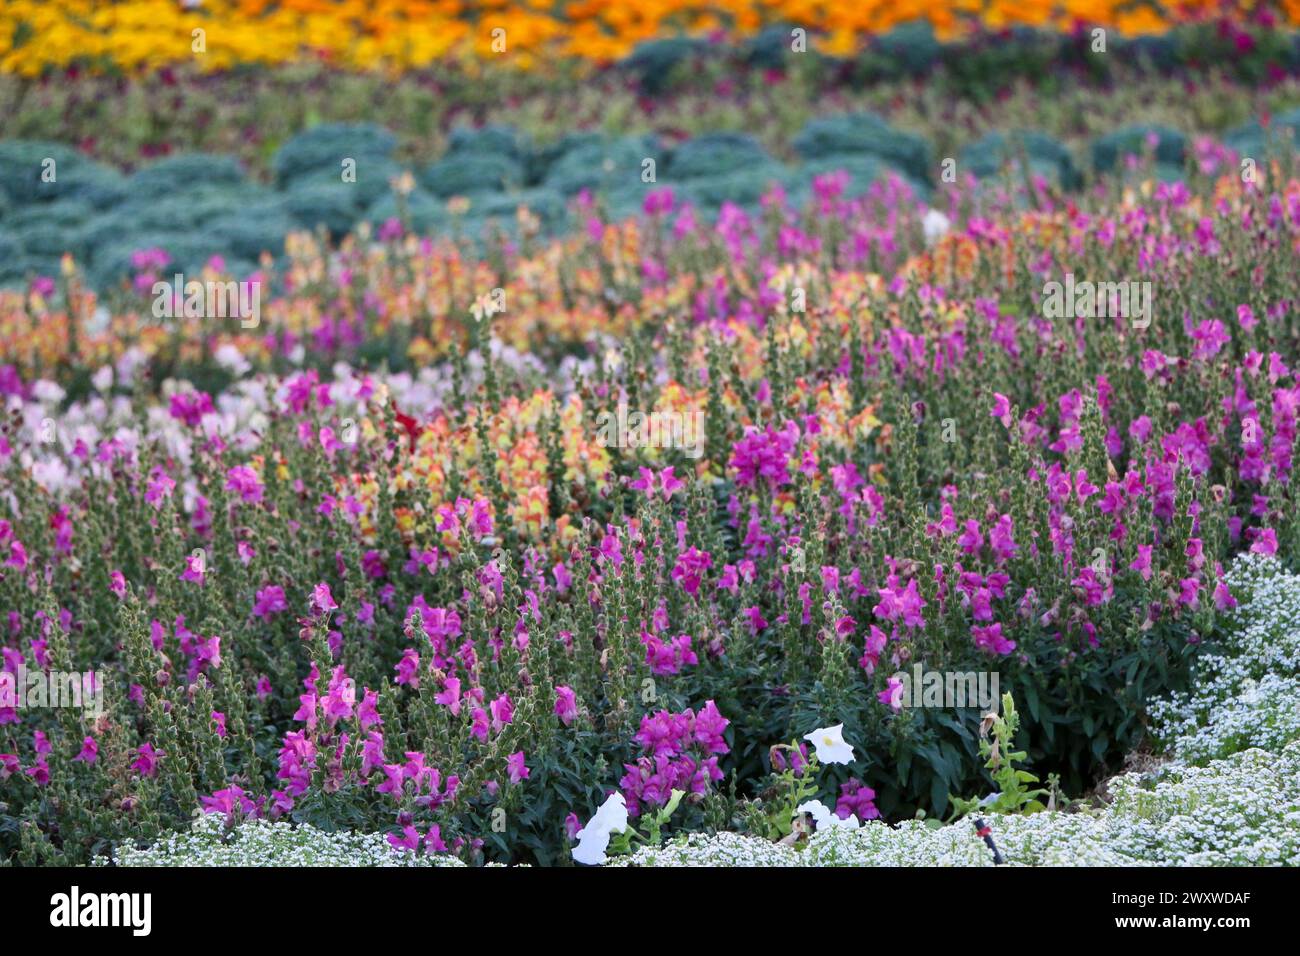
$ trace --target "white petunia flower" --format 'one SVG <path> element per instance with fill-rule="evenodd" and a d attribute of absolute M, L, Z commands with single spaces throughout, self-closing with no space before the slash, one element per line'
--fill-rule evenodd
<path fill-rule="evenodd" d="M 805 735 L 803 739 L 814 744 L 818 760 L 824 764 L 847 764 L 853 761 L 854 755 L 852 746 L 845 742 L 842 735 L 843 723 L 831 727 L 821 728 Z"/>
<path fill-rule="evenodd" d="M 609 845 L 611 833 L 625 831 L 628 824 L 628 816 L 625 799 L 622 794 L 617 792 L 610 795 L 585 827 L 577 833 L 579 842 L 572 852 L 573 859 L 580 863 L 591 865 L 603 864 L 606 860 L 605 852 Z"/>
<path fill-rule="evenodd" d="M 797 807 L 797 813 L 807 813 L 812 816 L 818 830 L 828 829 L 832 827 L 842 827 L 850 829 L 857 829 L 860 825 L 856 815 L 851 815 L 847 818 L 841 819 L 820 801 L 813 800 L 804 802 Z"/>

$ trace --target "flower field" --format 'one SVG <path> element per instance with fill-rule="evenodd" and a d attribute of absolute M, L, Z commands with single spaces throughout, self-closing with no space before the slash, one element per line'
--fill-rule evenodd
<path fill-rule="evenodd" d="M 75 65 L 127 71 L 168 66 L 188 57 L 196 29 L 212 40 L 206 69 L 223 70 L 248 64 L 274 65 L 318 58 L 345 68 L 415 69 L 448 59 L 482 62 L 516 49 L 510 68 L 535 69 L 555 59 L 601 64 L 627 57 L 642 43 L 678 34 L 740 40 L 751 37 L 768 27 L 795 23 L 817 34 L 816 48 L 830 55 L 848 56 L 865 40 L 903 25 L 925 23 L 945 40 L 981 30 L 1026 27 L 1065 31 L 1084 23 L 1112 28 L 1129 35 L 1160 33 L 1185 22 L 1212 19 L 1227 10 L 1242 16 L 1300 24 L 1300 7 L 1292 0 L 1273 5 L 1215 0 L 1181 0 L 1175 3 L 1132 4 L 1116 0 L 1014 3 L 1007 0 L 962 0 L 956 4 L 872 2 L 842 6 L 785 0 L 654 1 L 634 6 L 601 0 L 561 4 L 490 2 L 476 5 L 455 0 L 379 0 L 375 2 L 296 0 L 277 4 L 268 0 L 204 0 L 200 2 L 69 0 L 9 0 L 0 19 L 0 69 L 29 75 Z"/>
<path fill-rule="evenodd" d="M 1299 492 L 1292 480 L 1300 420 L 1300 10 L 1293 3 L 615 4 L 8 2 L 0 15 L 0 286 L 0 860 L 27 866 L 1295 865 L 1300 862 Z"/>

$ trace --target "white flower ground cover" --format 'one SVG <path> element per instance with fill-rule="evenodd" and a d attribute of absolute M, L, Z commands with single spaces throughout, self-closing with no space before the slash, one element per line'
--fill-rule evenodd
<path fill-rule="evenodd" d="M 1152 705 L 1152 734 L 1172 758 L 1153 772 L 1124 774 L 1108 782 L 1109 803 L 1097 809 L 988 817 L 993 836 L 1007 864 L 1049 866 L 1092 865 L 1300 865 L 1300 576 L 1288 574 L 1275 558 L 1246 554 L 1235 561 L 1228 582 L 1241 601 L 1221 647 L 1200 657 L 1192 691 Z M 608 862 L 613 866 L 992 866 L 992 856 L 968 819 L 934 829 L 914 820 L 893 826 L 881 822 L 823 827 L 798 849 L 734 833 L 692 834 Z M 461 864 L 448 855 L 416 856 L 394 850 L 382 834 L 327 833 L 282 822 L 248 821 L 226 834 L 223 817 L 210 816 L 196 822 L 190 833 L 174 835 L 147 850 L 118 848 L 117 865 L 393 866 Z"/>
<path fill-rule="evenodd" d="M 286 821 L 248 820 L 227 831 L 225 818 L 218 814 L 209 814 L 197 819 L 188 833 L 174 834 L 145 850 L 118 847 L 115 863 L 119 866 L 209 867 L 215 866 L 288 867 L 369 867 L 464 866 L 460 859 L 438 853 L 427 856 L 395 851 L 384 834 L 329 833 L 308 825 L 296 826 Z"/>

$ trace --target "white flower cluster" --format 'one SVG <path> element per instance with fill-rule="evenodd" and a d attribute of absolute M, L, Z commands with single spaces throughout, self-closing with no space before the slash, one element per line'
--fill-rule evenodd
<path fill-rule="evenodd" d="M 1251 748 L 1201 767 L 1173 764 L 1162 769 L 1152 781 L 1130 773 L 1110 782 L 1114 800 L 1106 809 L 1106 841 L 1128 854 L 1161 865 L 1300 865 L 1300 741 L 1294 741 L 1277 753 Z"/>
<path fill-rule="evenodd" d="M 723 832 L 715 835 L 692 833 L 662 846 L 643 848 L 631 856 L 611 858 L 606 866 L 699 867 L 786 867 L 803 865 L 802 853 L 792 848 L 741 834 Z"/>
<path fill-rule="evenodd" d="M 196 819 L 189 832 L 172 834 L 147 849 L 140 850 L 125 846 L 117 848 L 115 862 L 120 867 L 145 867 L 374 867 L 463 866 L 462 862 L 449 854 L 419 855 L 393 848 L 383 834 L 329 833 L 308 825 L 294 825 L 286 821 L 245 820 L 226 833 L 224 816 L 209 814 Z M 108 864 L 107 858 L 101 857 L 96 862 Z"/>
<path fill-rule="evenodd" d="M 1153 704 L 1150 709 L 1152 734 L 1182 763 L 1202 765 L 1251 747 L 1278 752 L 1289 742 L 1300 738 L 1300 576 L 1287 574 L 1276 558 L 1247 554 L 1237 559 L 1227 577 L 1232 592 L 1244 599 L 1227 626 L 1222 646 L 1199 658 L 1193 687 L 1187 692 Z"/>

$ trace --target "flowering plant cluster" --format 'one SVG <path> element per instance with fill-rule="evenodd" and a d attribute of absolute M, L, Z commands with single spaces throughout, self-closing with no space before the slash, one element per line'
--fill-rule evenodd
<path fill-rule="evenodd" d="M 1294 866 L 1300 863 L 1300 841 L 1296 841 L 1300 809 L 1295 783 L 1300 757 L 1300 743 L 1293 742 L 1277 754 L 1253 748 L 1203 767 L 1174 766 L 1154 778 L 1133 773 L 1111 781 L 1113 801 L 1100 811 L 1004 816 L 994 821 L 993 834 L 1005 866 Z M 877 822 L 857 828 L 834 826 L 820 829 L 799 849 L 731 832 L 715 834 L 696 833 L 610 861 L 612 866 L 697 866 L 884 866 L 996 866 L 992 854 L 974 828 L 966 822 L 935 828 L 915 819 L 891 827 Z"/>
<path fill-rule="evenodd" d="M 1297 749 L 1300 728 L 1295 726 L 1275 737 L 1277 707 L 1248 690 L 1227 709 L 1232 725 L 1242 726 L 1237 714 L 1254 713 L 1257 731 L 1206 761 L 1196 735 L 1183 736 L 1171 747 L 1175 758 L 1152 773 L 1128 773 L 1107 783 L 1108 802 L 1098 811 L 999 816 L 995 821 L 998 848 L 1009 865 L 1107 866 L 1288 864 L 1300 860 L 1295 842 Z M 816 830 L 800 848 L 735 833 L 687 834 L 663 844 L 657 840 L 610 861 L 612 865 L 659 866 L 992 866 L 993 858 L 977 833 L 963 823 L 937 828 L 909 820 L 894 826 L 837 824 L 838 818 L 820 817 Z M 240 824 L 236 839 L 222 842 L 223 822 L 208 816 L 186 837 L 173 837 L 146 851 L 122 850 L 118 865 L 312 864 L 349 866 L 423 862 L 425 858 L 395 855 L 376 837 L 339 837 L 257 820 Z M 1300 632 L 1297 579 L 1284 573 L 1276 559 L 1246 555 L 1233 564 L 1228 577 L 1249 595 L 1224 631 L 1226 654 L 1201 662 L 1225 672 L 1273 666 L 1294 682 L 1298 665 L 1271 661 L 1277 640 L 1290 647 Z M 800 757 L 792 767 L 803 769 L 812 761 Z M 455 863 L 454 858 L 432 857 L 428 862 Z"/>
<path fill-rule="evenodd" d="M 1198 662 L 1200 680 L 1195 688 L 1154 702 L 1151 708 L 1167 747 L 1160 763 L 1150 772 L 1131 771 L 1107 781 L 1101 806 L 1047 806 L 1048 811 L 1022 815 L 997 792 L 982 800 L 954 801 L 983 809 L 1005 864 L 1045 866 L 1240 866 L 1300 864 L 1298 777 L 1300 766 L 1300 721 L 1296 721 L 1295 686 L 1300 670 L 1294 651 L 1300 634 L 1300 579 L 1286 572 L 1276 558 L 1247 553 L 1236 560 L 1227 576 L 1244 600 L 1225 623 L 1217 648 Z M 827 820 L 797 849 L 734 833 L 682 836 L 661 846 L 646 846 L 615 865 L 662 866 L 988 866 L 996 864 L 980 834 L 963 821 L 936 828 L 923 821 L 904 821 L 893 827 Z M 1258 685 L 1252 674 L 1267 674 Z"/>
<path fill-rule="evenodd" d="M 1300 180 L 1284 158 L 1242 169 L 1235 154 L 1209 143 L 1186 179 L 1158 180 L 1162 138 L 1154 134 L 1085 192 L 1066 192 L 1023 163 L 1017 177 L 965 177 L 923 198 L 901 175 L 858 184 L 844 171 L 812 176 L 800 197 L 769 187 L 753 207 L 646 184 L 638 217 L 617 217 L 585 190 L 574 200 L 575 227 L 546 239 L 523 208 L 517 235 L 482 244 L 422 232 L 401 215 L 342 237 L 295 234 L 261 276 L 261 326 L 248 329 L 201 314 L 150 322 L 143 293 L 166 274 L 166 251 L 145 251 L 133 261 L 138 287 L 99 298 L 71 255 L 59 275 L 0 298 L 0 596 L 3 673 L 53 683 L 57 674 L 94 672 L 105 704 L 97 713 L 23 696 L 0 703 L 0 854 L 22 862 L 84 863 L 119 846 L 158 840 L 200 811 L 232 827 L 255 820 L 379 834 L 396 853 L 479 862 L 596 862 L 671 829 L 721 831 L 763 818 L 768 836 L 856 829 L 859 822 L 946 815 L 950 796 L 987 789 L 979 707 L 901 694 L 912 668 L 997 676 L 1020 720 L 997 744 L 1075 794 L 1105 777 L 1140 739 L 1149 700 L 1179 692 L 1244 595 L 1225 567 L 1236 552 L 1294 560 L 1300 547 L 1300 510 L 1291 478 L 1298 431 Z"/>

